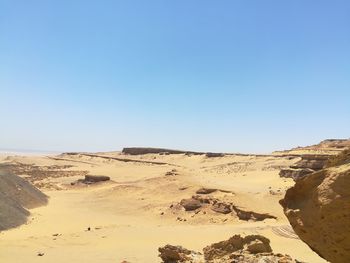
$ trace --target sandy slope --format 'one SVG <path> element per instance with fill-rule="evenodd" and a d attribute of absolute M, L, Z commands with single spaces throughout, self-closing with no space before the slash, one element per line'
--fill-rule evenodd
<path fill-rule="evenodd" d="M 50 197 L 49 205 L 31 210 L 30 220 L 26 225 L 0 233 L 0 262 L 120 262 L 124 260 L 131 262 L 159 262 L 157 248 L 168 243 L 176 245 L 182 245 L 188 249 L 199 250 L 208 244 L 226 239 L 235 234 L 245 234 L 258 233 L 270 238 L 273 251 L 288 254 L 297 259 L 308 262 L 326 262 L 311 250 L 293 233 L 278 201 L 283 197 L 285 190 L 295 183 L 290 179 L 283 179 L 278 176 L 280 168 L 289 166 L 298 160 L 284 157 L 240 156 L 236 155 L 214 158 L 208 158 L 203 155 L 187 156 L 182 154 L 168 155 L 149 154 L 140 156 L 128 156 L 115 152 L 95 154 L 99 156 L 77 155 L 10 157 L 0 157 L 0 162 L 10 164 L 13 169 L 21 168 L 20 172 Z M 277 219 L 268 219 L 257 222 L 240 220 L 231 214 L 220 214 L 209 209 L 198 213 L 178 209 L 181 199 L 190 198 L 201 187 L 219 188 L 227 191 L 213 193 L 212 196 L 224 201 L 229 201 L 246 210 L 274 215 Z M 94 175 L 106 175 L 111 177 L 112 181 L 91 185 L 71 185 L 70 183 L 88 173 Z M 164 174 L 175 169 L 174 175 L 167 176 Z M 44 257 L 38 257 L 37 252 L 44 252 Z M 119 159 L 138 160 L 125 162 Z M 86 231 L 89 226 L 92 231 Z"/>

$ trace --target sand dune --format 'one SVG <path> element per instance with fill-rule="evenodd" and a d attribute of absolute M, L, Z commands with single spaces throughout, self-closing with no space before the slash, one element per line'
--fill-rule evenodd
<path fill-rule="evenodd" d="M 25 180 L 16 175 L 10 173 L 5 169 L 0 167 L 0 231 L 15 227 L 25 223 L 30 213 L 27 209 L 29 209 L 44 205 L 47 203 L 47 197 L 37 189 Z"/>

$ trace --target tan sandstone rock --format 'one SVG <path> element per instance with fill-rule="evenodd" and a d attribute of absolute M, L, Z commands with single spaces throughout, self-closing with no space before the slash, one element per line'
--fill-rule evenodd
<path fill-rule="evenodd" d="M 350 152 L 347 151 L 337 158 L 330 161 L 333 166 L 310 175 L 296 182 L 295 186 L 291 188 L 287 191 L 284 199 L 280 201 L 289 220 L 293 228 L 300 238 L 322 257 L 331 262 L 336 263 L 348 262 L 350 258 Z"/>

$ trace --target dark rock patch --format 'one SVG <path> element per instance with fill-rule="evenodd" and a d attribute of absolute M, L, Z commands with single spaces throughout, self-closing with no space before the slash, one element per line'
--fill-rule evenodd
<path fill-rule="evenodd" d="M 188 199 L 185 199 L 181 200 L 180 204 L 184 207 L 186 211 L 192 211 L 197 209 L 201 207 L 202 207 L 202 205 L 200 201 L 192 198 Z"/>

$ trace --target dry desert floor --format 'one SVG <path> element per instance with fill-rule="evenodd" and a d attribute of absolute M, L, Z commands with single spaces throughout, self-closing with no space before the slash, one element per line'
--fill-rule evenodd
<path fill-rule="evenodd" d="M 26 178 L 49 197 L 48 205 L 30 210 L 31 214 L 26 225 L 0 232 L 0 262 L 12 263 L 53 262 L 160 262 L 157 249 L 165 244 L 180 245 L 193 250 L 200 251 L 209 244 L 227 239 L 235 234 L 260 234 L 270 239 L 273 252 L 287 254 L 301 261 L 314 263 L 325 262 L 295 235 L 279 203 L 288 188 L 295 184 L 292 179 L 280 178 L 278 174 L 281 168 L 288 167 L 300 159 L 296 158 L 269 155 L 265 156 L 251 155 L 226 155 L 222 157 L 209 157 L 205 155 L 165 154 L 125 155 L 119 152 L 108 152 L 89 154 L 63 154 L 55 156 L 0 156 L 0 163 L 7 165 L 19 175 Z M 223 213 L 207 206 L 191 211 L 186 211 L 180 204 L 181 200 L 197 196 L 197 191 L 202 188 L 218 189 L 211 193 L 199 196 L 231 204 L 243 211 L 270 215 L 276 217 L 258 221 L 256 218 L 240 219 L 233 213 Z M 110 176 L 110 181 L 91 184 L 76 183 L 87 174 Z"/>

